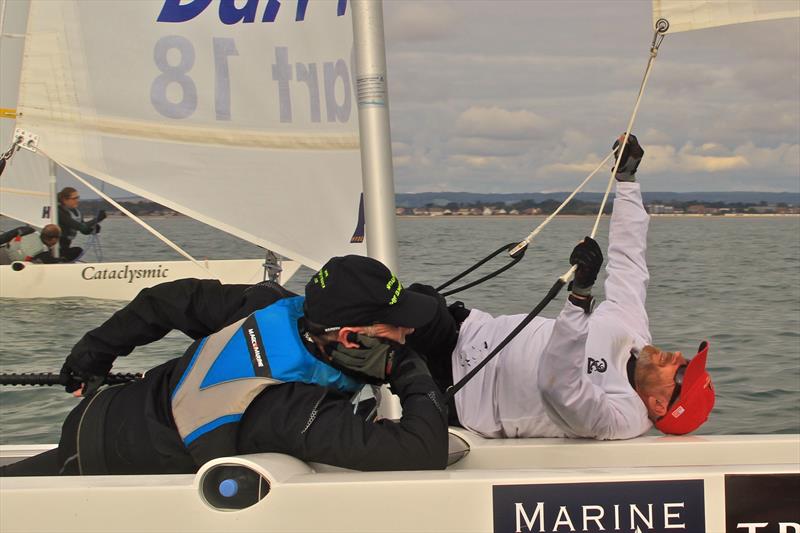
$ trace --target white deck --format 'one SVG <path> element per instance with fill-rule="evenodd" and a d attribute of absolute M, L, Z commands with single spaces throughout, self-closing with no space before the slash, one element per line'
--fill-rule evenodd
<path fill-rule="evenodd" d="M 462 431 L 454 431 L 471 446 L 467 456 L 444 471 L 424 472 L 355 472 L 319 465 L 310 465 L 281 454 L 264 454 L 218 459 L 204 466 L 196 475 L 112 476 L 57 478 L 0 478 L 0 531 L 396 531 L 493 531 L 498 510 L 493 489 L 505 485 L 567 484 L 576 501 L 562 503 L 572 505 L 603 482 L 645 482 L 649 487 L 664 479 L 702 484 L 702 498 L 680 502 L 652 501 L 656 517 L 653 531 L 664 527 L 657 524 L 659 508 L 667 502 L 675 513 L 670 524 L 680 524 L 684 513 L 699 507 L 705 518 L 705 532 L 725 531 L 725 476 L 729 474 L 800 474 L 800 435 L 650 437 L 614 442 L 550 439 L 486 440 Z M 205 473 L 217 464 L 244 464 L 269 480 L 272 489 L 259 503 L 239 511 L 219 511 L 207 504 L 198 489 Z M 551 503 L 543 504 L 541 516 L 534 521 L 535 532 L 542 523 L 551 532 L 559 508 Z M 35 450 L 6 446 L 0 448 L 0 458 L 25 455 Z M 522 502 L 530 520 L 535 516 L 536 502 Z M 582 531 L 579 518 L 573 515 L 577 531 Z M 621 521 L 627 520 L 627 508 L 623 508 Z M 608 486 L 612 498 L 616 484 Z M 638 506 L 646 514 L 647 504 Z M 691 531 L 675 527 L 669 531 Z M 565 525 L 557 531 L 570 531 Z"/>

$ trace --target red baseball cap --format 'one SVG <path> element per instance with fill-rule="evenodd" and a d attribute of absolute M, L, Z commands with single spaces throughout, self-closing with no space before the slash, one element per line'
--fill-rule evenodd
<path fill-rule="evenodd" d="M 655 423 L 656 428 L 666 434 L 681 435 L 689 433 L 697 429 L 707 420 L 715 402 L 715 393 L 711 378 L 706 369 L 706 363 L 709 345 L 704 340 L 699 346 L 697 355 L 690 361 L 685 371 L 679 396 L 669 407 L 668 412 Z"/>

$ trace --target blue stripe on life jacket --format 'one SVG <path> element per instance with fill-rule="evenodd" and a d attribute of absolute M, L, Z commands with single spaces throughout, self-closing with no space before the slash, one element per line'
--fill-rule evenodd
<path fill-rule="evenodd" d="M 355 392 L 364 385 L 320 360 L 309 352 L 300 336 L 297 325 L 298 319 L 303 316 L 303 297 L 294 297 L 280 300 L 263 309 L 256 311 L 251 315 L 255 320 L 246 320 L 241 328 L 231 338 L 216 358 L 200 385 L 201 390 L 225 382 L 256 377 L 256 363 L 252 356 L 253 344 L 255 337 L 261 344 L 257 348 L 269 373 L 259 375 L 283 382 L 299 382 L 327 386 L 346 392 Z M 247 330 L 254 326 L 257 330 L 253 336 Z"/>
<path fill-rule="evenodd" d="M 229 423 L 239 422 L 243 415 L 241 414 L 234 414 L 220 417 L 200 427 L 185 437 L 184 444 L 188 446 L 190 444 L 199 437 L 206 433 L 223 425 Z"/>

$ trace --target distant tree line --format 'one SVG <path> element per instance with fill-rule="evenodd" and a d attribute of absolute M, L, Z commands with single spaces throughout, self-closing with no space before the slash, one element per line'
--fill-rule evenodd
<path fill-rule="evenodd" d="M 710 213 L 723 212 L 738 213 L 782 211 L 793 208 L 784 202 L 769 204 L 765 202 L 744 203 L 744 202 L 729 203 L 718 201 L 711 202 L 695 201 L 673 201 L 663 202 L 653 201 L 648 204 L 648 208 L 656 206 L 660 208 L 669 207 L 668 212 L 695 212 L 704 210 Z M 494 211 L 504 210 L 509 212 L 514 210 L 521 213 L 535 209 L 545 215 L 553 213 L 561 203 L 551 199 L 539 202 L 528 199 L 513 203 L 497 202 L 451 202 L 445 205 L 430 203 L 425 205 L 425 209 L 445 209 L 454 213 L 464 209 L 481 210 L 488 208 Z M 118 202 L 136 216 L 169 215 L 178 213 L 157 203 L 146 200 L 120 201 Z M 599 202 L 589 202 L 575 199 L 562 210 L 562 214 L 581 215 L 596 214 L 599 207 Z M 81 200 L 80 208 L 88 216 L 102 208 L 111 214 L 119 212 L 116 208 L 103 199 Z M 613 205 L 609 200 L 603 212 L 610 214 Z"/>

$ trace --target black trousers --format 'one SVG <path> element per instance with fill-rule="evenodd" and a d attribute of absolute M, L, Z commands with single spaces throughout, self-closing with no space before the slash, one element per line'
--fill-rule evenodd
<path fill-rule="evenodd" d="M 79 475 L 77 456 L 77 434 L 80 421 L 86 408 L 89 404 L 89 399 L 84 399 L 69 413 L 62 426 L 62 431 L 58 447 L 54 449 L 14 463 L 0 467 L 0 476 L 4 477 L 21 476 L 44 476 L 67 475 Z"/>

